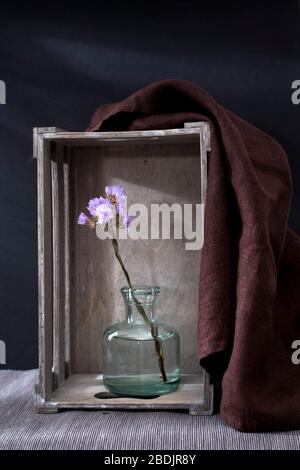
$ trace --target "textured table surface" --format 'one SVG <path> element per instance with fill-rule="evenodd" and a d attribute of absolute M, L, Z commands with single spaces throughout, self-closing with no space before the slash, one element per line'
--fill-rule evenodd
<path fill-rule="evenodd" d="M 36 415 L 33 409 L 33 388 L 37 380 L 37 371 L 2 371 L 0 373 L 0 449 L 85 449 L 128 450 L 142 449 L 157 450 L 239 449 L 300 449 L 300 431 L 273 433 L 247 434 L 237 432 L 223 423 L 218 416 L 205 417 L 190 416 L 183 412 L 160 412 L 68 411 L 50 415 Z"/>

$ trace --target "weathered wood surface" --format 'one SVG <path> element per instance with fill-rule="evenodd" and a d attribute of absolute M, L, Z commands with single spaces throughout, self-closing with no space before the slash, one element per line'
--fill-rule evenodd
<path fill-rule="evenodd" d="M 168 143 L 178 143 L 191 142 L 190 137 L 192 136 L 199 137 L 198 126 L 192 126 L 179 129 L 159 130 L 137 131 L 102 132 L 77 132 L 57 131 L 57 128 L 51 128 L 56 130 L 48 132 L 43 129 L 45 139 L 49 139 L 56 142 L 63 141 L 64 144 L 81 145 L 93 145 L 95 142 L 105 144 L 106 141 L 108 145 L 117 144 L 122 141 L 123 145 L 130 144 L 135 139 L 139 141 L 144 140 L 151 140 L 152 144 L 164 142 Z"/>
<path fill-rule="evenodd" d="M 180 145 L 175 144 L 149 145 L 114 146 L 82 148 L 74 148 L 72 163 L 76 175 L 74 179 L 75 187 L 72 191 L 76 198 L 71 208 L 71 216 L 73 223 L 75 258 L 75 307 L 71 313 L 71 351 L 73 372 L 82 373 L 100 373 L 102 369 L 102 350 L 101 339 L 104 329 L 113 323 L 124 319 L 124 303 L 119 289 L 127 283 L 116 261 L 110 240 L 99 240 L 94 232 L 77 225 L 76 220 L 79 212 L 85 210 L 87 202 L 92 196 L 100 196 L 106 184 L 121 184 L 128 195 L 128 203 L 144 203 L 149 210 L 151 203 L 170 204 L 196 203 L 201 201 L 199 142 Z M 128 240 L 119 240 L 120 250 L 133 283 L 137 285 L 158 285 L 161 289 L 157 311 L 157 318 L 161 321 L 174 325 L 180 333 L 181 345 L 181 362 L 184 373 L 201 373 L 197 359 L 198 294 L 200 266 L 200 251 L 186 251 L 185 246 L 186 240 Z"/>
<path fill-rule="evenodd" d="M 64 342 L 65 364 L 65 377 L 69 376 L 71 371 L 70 354 L 70 314 L 72 305 L 71 286 L 71 265 L 70 260 L 71 256 L 70 227 L 70 170 L 69 166 L 70 156 L 72 149 L 70 148 L 64 147 L 63 176 L 64 200 L 64 245 L 65 249 L 64 256 L 65 254 L 64 277 L 65 283 L 64 290 L 65 298 L 64 313 L 65 323 Z"/>
<path fill-rule="evenodd" d="M 211 137 L 209 123 L 205 122 L 200 123 L 194 122 L 184 124 L 185 129 L 193 129 L 193 131 L 198 130 L 199 132 L 199 141 L 200 157 L 201 179 L 201 201 L 204 205 L 206 201 L 207 188 L 208 168 L 208 158 L 210 154 L 211 150 Z"/>
<path fill-rule="evenodd" d="M 65 132 L 64 130 L 57 127 L 37 127 L 33 128 L 33 158 L 37 159 L 38 157 L 39 152 L 38 145 L 39 138 L 43 139 L 44 138 L 44 134 L 47 133 L 48 137 L 54 133 L 59 132 Z"/>
<path fill-rule="evenodd" d="M 52 185 L 52 221 L 53 243 L 53 372 L 54 388 L 58 387 L 65 379 L 65 283 L 65 220 L 64 199 L 65 195 L 64 190 L 64 147 L 53 143 L 53 158 L 51 161 Z"/>
<path fill-rule="evenodd" d="M 103 378 L 101 374 L 74 374 L 57 390 L 53 394 L 51 401 L 57 409 L 72 408 L 80 408 L 84 409 L 88 408 L 99 409 L 112 408 L 135 409 L 182 409 L 191 410 L 193 414 L 200 413 L 203 411 L 204 396 L 204 388 L 203 383 L 198 375 L 187 375 L 182 377 L 181 383 L 176 391 L 172 393 L 154 398 L 145 399 L 141 398 L 125 397 L 101 398 L 95 398 L 99 394 L 109 395 L 103 383 Z"/>
<path fill-rule="evenodd" d="M 45 142 L 41 135 L 35 133 L 35 146 L 38 156 L 38 252 L 39 266 L 38 270 L 39 284 L 39 301 L 38 305 L 39 309 L 39 362 L 40 384 L 40 391 L 42 398 L 46 400 L 50 398 L 53 389 L 52 376 L 53 354 L 52 335 L 53 321 L 52 286 L 52 230 L 51 232 L 52 221 L 51 167 L 50 154 L 50 142 Z"/>
<path fill-rule="evenodd" d="M 42 403 L 49 400 L 54 388 L 53 377 L 53 233 L 52 226 L 53 220 L 52 179 L 51 164 L 53 146 L 50 141 L 44 139 L 44 133 L 54 133 L 62 130 L 54 127 L 48 128 L 33 128 L 33 157 L 37 159 L 37 173 L 38 211 L 37 217 L 38 221 L 38 309 L 39 331 L 39 383 L 37 387 L 36 399 Z"/>

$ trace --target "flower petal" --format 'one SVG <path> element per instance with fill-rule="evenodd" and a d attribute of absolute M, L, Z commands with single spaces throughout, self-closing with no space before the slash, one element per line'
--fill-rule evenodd
<path fill-rule="evenodd" d="M 118 185 L 114 185 L 110 186 L 106 186 L 105 188 L 105 191 L 107 198 L 115 204 L 119 204 L 119 202 L 121 199 L 121 198 L 125 197 L 124 189 L 122 186 Z"/>
<path fill-rule="evenodd" d="M 96 216 L 96 212 L 98 207 L 102 204 L 106 203 L 107 200 L 105 198 L 101 197 L 94 197 L 96 198 L 92 198 L 89 202 L 87 207 L 92 217 Z"/>
<path fill-rule="evenodd" d="M 89 219 L 88 218 L 83 212 L 81 212 L 78 218 L 78 221 L 77 221 L 79 225 L 86 225 Z"/>
<path fill-rule="evenodd" d="M 106 199 L 105 198 L 103 202 L 97 206 L 95 212 L 95 216 L 98 218 L 97 223 L 100 224 L 105 224 L 116 216 L 116 212 L 112 204 Z"/>

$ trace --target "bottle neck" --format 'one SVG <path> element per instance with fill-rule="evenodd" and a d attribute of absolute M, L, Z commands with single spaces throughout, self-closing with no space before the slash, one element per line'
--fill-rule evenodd
<path fill-rule="evenodd" d="M 125 319 L 127 323 L 140 323 L 145 324 L 149 322 L 154 322 L 156 315 L 156 306 L 157 296 L 158 292 L 151 288 L 146 289 L 136 288 L 132 288 L 134 289 L 129 289 L 124 292 L 122 291 L 125 305 Z"/>
<path fill-rule="evenodd" d="M 139 305 L 138 306 L 133 303 L 126 303 L 125 308 L 125 314 L 126 322 L 129 323 L 147 323 L 147 318 L 152 323 L 155 319 L 155 311 L 154 304 L 151 305 L 143 303 L 139 303 Z"/>

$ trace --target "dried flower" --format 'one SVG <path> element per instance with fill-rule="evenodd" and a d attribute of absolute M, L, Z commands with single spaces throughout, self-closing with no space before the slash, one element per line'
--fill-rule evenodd
<path fill-rule="evenodd" d="M 95 210 L 95 215 L 97 218 L 97 224 L 106 224 L 110 221 L 116 217 L 116 211 L 115 209 L 109 200 L 102 198 L 100 199 L 102 199 L 101 203 L 99 203 Z"/>
<path fill-rule="evenodd" d="M 78 224 L 81 225 L 86 225 L 89 219 L 88 218 L 83 212 L 81 212 L 78 218 Z"/>
<path fill-rule="evenodd" d="M 114 185 L 110 186 L 106 186 L 105 191 L 106 197 L 95 197 L 90 200 L 87 206 L 87 208 L 92 218 L 87 217 L 84 213 L 79 214 L 78 224 L 82 225 L 86 225 L 91 228 L 95 228 L 96 224 L 103 225 L 107 224 L 127 230 L 132 219 L 127 212 L 126 198 L 123 187 L 118 185 Z"/>
<path fill-rule="evenodd" d="M 102 197 L 94 197 L 96 198 L 92 198 L 89 202 L 87 208 L 91 215 L 91 216 L 95 217 L 97 215 L 96 213 L 97 209 L 102 203 L 106 202 L 106 199 Z"/>
<path fill-rule="evenodd" d="M 106 198 L 100 197 L 92 198 L 89 202 L 87 208 L 92 217 L 91 219 L 82 212 L 78 218 L 78 224 L 87 226 L 90 228 L 99 228 L 103 225 L 113 233 L 112 242 L 116 257 L 122 269 L 128 283 L 129 287 L 133 287 L 131 281 L 120 254 L 116 234 L 115 227 L 121 228 L 127 230 L 133 218 L 128 215 L 126 202 L 126 198 L 123 187 L 115 185 L 105 187 Z M 163 381 L 167 381 L 164 365 L 164 360 L 162 347 L 158 337 L 157 328 L 153 326 L 151 319 L 149 319 L 143 307 L 133 295 L 137 309 L 144 320 L 151 328 L 151 334 L 155 344 L 155 351 L 158 358 L 158 364 Z"/>
<path fill-rule="evenodd" d="M 117 210 L 125 201 L 125 196 L 123 187 L 118 185 L 115 185 L 111 186 L 107 186 L 105 187 L 105 191 L 107 198 L 113 205 L 117 206 Z"/>

